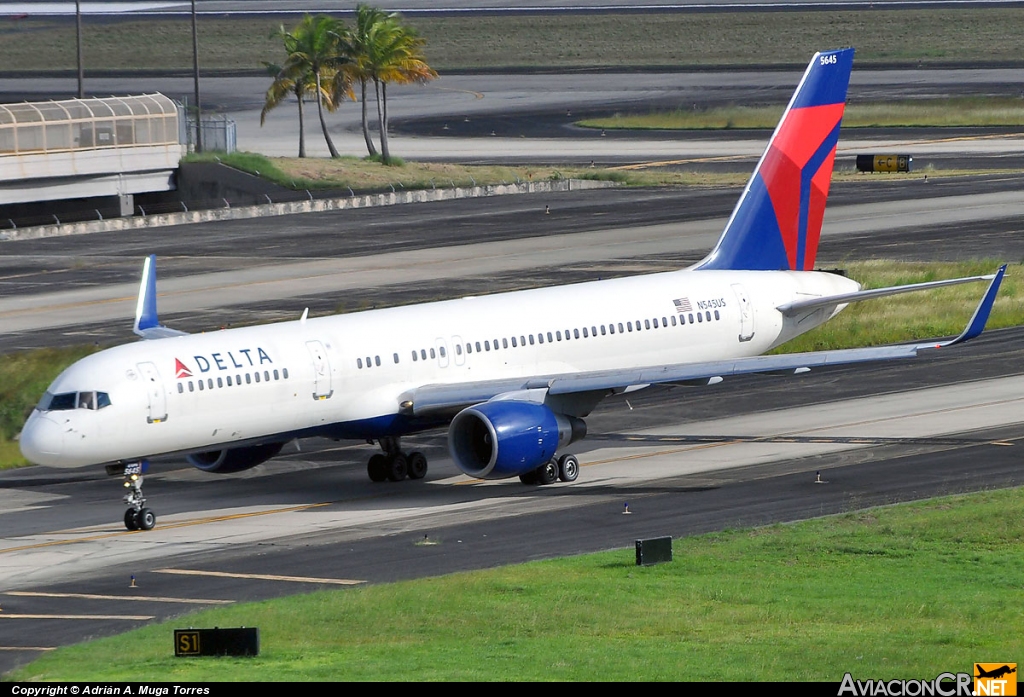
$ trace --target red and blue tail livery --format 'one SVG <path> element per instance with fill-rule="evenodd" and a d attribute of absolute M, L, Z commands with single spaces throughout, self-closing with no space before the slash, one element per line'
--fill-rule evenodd
<path fill-rule="evenodd" d="M 815 54 L 740 199 L 716 248 L 697 268 L 728 270 L 812 270 L 815 261 L 854 54 L 853 48 Z"/>

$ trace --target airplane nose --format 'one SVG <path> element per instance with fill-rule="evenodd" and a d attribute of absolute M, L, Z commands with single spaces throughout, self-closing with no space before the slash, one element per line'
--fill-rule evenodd
<path fill-rule="evenodd" d="M 20 449 L 25 458 L 34 463 L 43 465 L 55 463 L 63 451 L 63 431 L 59 424 L 47 417 L 35 414 L 28 420 L 19 437 Z"/>

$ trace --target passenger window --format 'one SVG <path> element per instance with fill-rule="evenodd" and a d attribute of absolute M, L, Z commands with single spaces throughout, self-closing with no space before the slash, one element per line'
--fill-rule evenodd
<path fill-rule="evenodd" d="M 632 332 L 633 330 L 633 325 L 631 321 L 629 322 L 627 322 L 627 327 L 629 332 Z"/>
<path fill-rule="evenodd" d="M 446 350 L 444 346 L 441 346 L 439 350 L 440 352 L 440 356 L 442 357 L 446 357 Z"/>
<path fill-rule="evenodd" d="M 418 355 L 416 351 L 414 349 L 412 352 L 412 359 L 414 362 L 418 361 Z"/>
<path fill-rule="evenodd" d="M 473 351 L 472 347 L 472 343 L 467 343 L 466 348 L 466 353 L 470 355 Z"/>
<path fill-rule="evenodd" d="M 557 339 L 558 341 L 562 341 L 562 334 L 560 330 L 559 329 L 556 333 Z M 550 333 L 549 336 L 550 338 Z"/>
<path fill-rule="evenodd" d="M 420 356 L 422 360 L 426 360 L 427 359 L 426 350 L 421 349 L 420 352 Z"/>
<path fill-rule="evenodd" d="M 650 320 L 645 319 L 644 323 L 645 325 L 645 329 L 651 329 L 651 325 Z M 657 320 L 655 317 L 654 324 L 654 328 L 658 328 Z"/>
<path fill-rule="evenodd" d="M 275 382 L 276 380 L 277 382 L 280 378 L 279 377 L 279 373 L 277 369 L 276 368 L 273 372 Z M 396 356 L 396 363 L 397 361 L 397 354 L 395 354 Z M 230 382 L 230 377 L 229 380 Z"/>
<path fill-rule="evenodd" d="M 484 344 L 485 348 L 486 351 L 490 351 L 491 349 L 489 340 L 485 340 Z"/>
<path fill-rule="evenodd" d="M 697 315 L 697 319 L 698 323 L 701 323 L 703 320 L 703 316 L 702 314 L 698 312 Z"/>
<path fill-rule="evenodd" d="M 551 332 L 547 332 L 547 339 L 549 343 L 553 341 L 552 333 Z"/>
<path fill-rule="evenodd" d="M 526 340 L 525 336 L 521 335 L 520 338 L 520 343 L 521 347 L 526 345 Z M 513 345 L 515 345 L 515 343 L 513 340 Z"/>
<path fill-rule="evenodd" d="M 694 316 L 691 312 L 688 316 L 688 322 L 691 324 L 695 323 L 694 322 Z"/>
<path fill-rule="evenodd" d="M 182 383 L 178 382 L 177 385 L 177 390 L 180 395 L 184 392 L 184 388 Z"/>
<path fill-rule="evenodd" d="M 705 314 L 705 318 L 709 323 L 711 320 L 711 315 L 710 311 L 706 311 Z"/>
<path fill-rule="evenodd" d="M 601 325 L 600 331 L 602 336 L 606 335 L 606 327 L 605 325 Z"/>
<path fill-rule="evenodd" d="M 431 359 L 435 359 L 436 357 L 435 349 L 433 348 L 431 348 L 429 352 L 430 357 Z"/>
<path fill-rule="evenodd" d="M 672 315 L 671 320 L 672 326 L 676 326 L 677 323 L 676 316 Z M 668 326 L 664 324 L 663 324 L 663 326 Z"/>
<path fill-rule="evenodd" d="M 508 339 L 503 337 L 502 342 L 502 347 L 503 349 L 507 349 L 509 345 L 508 343 Z M 514 339 L 513 337 L 513 341 L 514 343 Z"/>
<path fill-rule="evenodd" d="M 582 333 L 584 338 L 589 338 L 588 331 L 588 330 L 585 326 Z"/>
<path fill-rule="evenodd" d="M 462 355 L 462 348 L 460 344 L 456 344 L 456 351 L 457 355 Z"/>
<path fill-rule="evenodd" d="M 245 381 L 247 385 L 250 384 L 251 384 L 251 375 L 247 373 L 245 375 Z"/>
<path fill-rule="evenodd" d="M 544 338 L 543 333 L 539 333 L 538 336 L 538 340 L 539 344 L 543 344 L 544 342 Z"/>
<path fill-rule="evenodd" d="M 721 319 L 720 318 L 719 310 L 715 310 L 714 313 L 714 317 L 716 321 Z"/>
<path fill-rule="evenodd" d="M 217 384 L 218 388 L 222 388 L 224 387 L 222 378 L 218 376 L 217 380 Z"/>
<path fill-rule="evenodd" d="M 235 379 L 235 384 L 239 386 L 241 386 L 242 382 L 241 375 L 236 374 Z"/>
<path fill-rule="evenodd" d="M 611 334 L 615 334 L 615 326 L 614 324 L 610 324 L 609 327 L 609 333 Z"/>
<path fill-rule="evenodd" d="M 260 383 L 260 375 L 258 371 L 255 371 L 253 375 L 254 375 L 254 379 L 256 383 Z"/>
<path fill-rule="evenodd" d="M 530 345 L 534 345 L 534 335 L 529 335 L 529 343 Z"/>
<path fill-rule="evenodd" d="M 580 332 L 578 328 L 573 330 L 574 337 L 575 339 L 579 339 L 580 337 Z"/>
<path fill-rule="evenodd" d="M 393 359 L 395 364 L 398 364 L 399 362 L 399 357 L 397 352 L 393 354 Z"/>
<path fill-rule="evenodd" d="M 205 389 L 203 380 L 198 380 L 197 382 L 200 391 L 204 391 Z"/>
<path fill-rule="evenodd" d="M 188 384 L 189 392 L 194 392 L 194 386 L 192 381 L 189 381 Z"/>
<path fill-rule="evenodd" d="M 287 380 L 289 376 L 287 368 L 282 368 L 282 373 L 283 379 Z"/>
<path fill-rule="evenodd" d="M 513 336 L 511 341 L 512 347 L 517 347 L 517 341 L 516 337 Z"/>
<path fill-rule="evenodd" d="M 375 356 L 375 366 L 379 367 L 381 364 L 379 355 L 377 356 Z"/>

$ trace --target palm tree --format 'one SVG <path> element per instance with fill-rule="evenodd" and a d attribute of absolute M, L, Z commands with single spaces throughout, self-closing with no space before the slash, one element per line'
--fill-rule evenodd
<path fill-rule="evenodd" d="M 427 81 L 437 77 L 437 73 L 426 64 L 421 49 L 425 43 L 412 28 L 401 24 L 396 13 L 388 13 L 361 5 L 357 9 L 357 25 L 352 44 L 356 74 L 364 85 L 367 76 L 374 81 L 376 96 L 382 160 L 387 165 L 390 161 L 388 142 L 387 83 L 404 84 Z M 364 134 L 370 153 L 374 154 L 365 121 L 365 93 L 364 89 Z"/>
<path fill-rule="evenodd" d="M 375 27 L 379 24 L 397 16 L 393 13 L 387 13 L 380 9 L 361 4 L 356 8 L 356 21 L 352 32 L 351 43 L 354 68 L 352 74 L 360 83 L 361 123 L 364 140 L 370 156 L 375 156 L 377 151 L 369 132 L 367 112 L 367 82 L 373 79 L 373 70 L 369 63 L 371 35 L 375 32 Z"/>
<path fill-rule="evenodd" d="M 352 96 L 350 70 L 353 64 L 347 30 L 341 21 L 324 15 L 313 16 L 308 15 L 290 32 L 285 32 L 283 25 L 277 34 L 284 42 L 286 60 L 282 66 L 267 66 L 276 70 L 275 80 L 267 94 L 267 101 L 260 119 L 262 123 L 267 111 L 277 105 L 290 90 L 298 97 L 300 120 L 300 157 L 305 157 L 303 111 L 303 95 L 309 91 L 316 95 L 319 119 L 324 137 L 332 157 L 339 156 L 327 128 L 323 112 L 325 106 L 330 111 L 334 111 L 345 96 Z"/>

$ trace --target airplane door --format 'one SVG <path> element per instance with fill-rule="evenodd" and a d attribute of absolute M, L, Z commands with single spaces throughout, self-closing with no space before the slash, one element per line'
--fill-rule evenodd
<path fill-rule="evenodd" d="M 454 353 L 454 360 L 456 365 L 460 366 L 464 365 L 465 357 L 461 347 L 462 341 L 460 336 L 452 336 L 452 346 Z"/>
<path fill-rule="evenodd" d="M 149 407 L 147 419 L 147 423 L 160 423 L 166 421 L 168 416 L 167 410 L 166 393 L 156 365 L 151 362 L 137 364 L 146 389 Z"/>
<path fill-rule="evenodd" d="M 732 288 L 738 300 L 740 311 L 740 330 L 738 338 L 740 342 L 750 341 L 754 335 L 754 315 L 752 306 L 745 288 L 739 284 L 733 284 Z"/>
<path fill-rule="evenodd" d="M 449 361 L 446 344 L 443 338 L 437 338 L 435 344 L 439 365 L 442 369 L 448 367 Z"/>
<path fill-rule="evenodd" d="M 312 360 L 314 371 L 313 399 L 324 400 L 330 398 L 333 394 L 331 370 L 327 354 L 321 342 L 316 340 L 305 342 Z"/>

